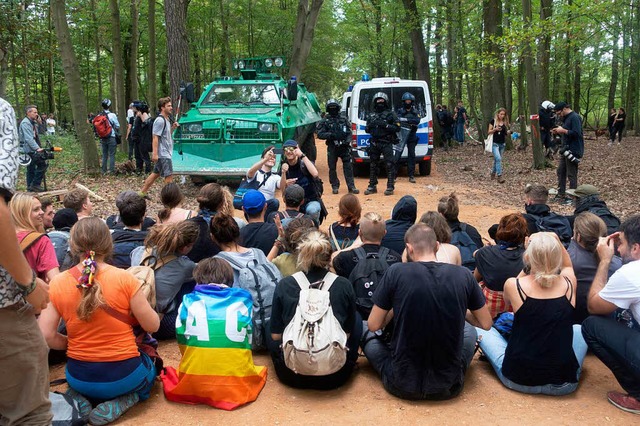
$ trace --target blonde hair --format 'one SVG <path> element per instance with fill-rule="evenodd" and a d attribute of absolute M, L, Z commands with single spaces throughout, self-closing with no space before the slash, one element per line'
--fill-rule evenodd
<path fill-rule="evenodd" d="M 112 253 L 113 247 L 111 235 L 106 223 L 96 217 L 88 217 L 76 223 L 71 229 L 69 244 L 71 252 L 74 257 L 84 259 L 88 256 L 88 252 L 93 251 L 96 259 L 103 260 L 109 258 Z M 94 279 L 93 284 L 90 288 L 81 288 L 82 297 L 76 311 L 78 318 L 83 321 L 88 321 L 92 315 L 104 302 L 102 296 L 100 283 Z"/>
<path fill-rule="evenodd" d="M 559 275 L 562 265 L 563 254 L 562 246 L 553 232 L 538 232 L 531 237 L 523 258 L 525 265 L 531 266 L 531 273 L 534 277 L 534 280 L 544 288 L 549 288 Z"/>
<path fill-rule="evenodd" d="M 360 233 L 363 238 L 368 241 L 374 242 L 382 240 L 385 234 L 386 228 L 385 222 L 380 214 L 375 212 L 367 212 L 362 218 L 360 222 Z"/>
<path fill-rule="evenodd" d="M 504 108 L 500 108 L 496 110 L 494 117 L 494 123 L 497 123 L 499 113 L 503 111 L 505 112 L 505 117 L 503 121 L 505 126 L 508 128 L 510 126 L 508 114 L 507 110 Z"/>
<path fill-rule="evenodd" d="M 19 192 L 14 195 L 11 200 L 9 206 L 13 220 L 17 228 L 37 232 L 44 233 L 44 224 L 37 225 L 32 221 L 31 214 L 34 201 L 40 202 L 37 197 L 29 193 Z"/>
<path fill-rule="evenodd" d="M 318 230 L 314 230 L 307 233 L 303 239 L 298 246 L 297 269 L 307 274 L 312 267 L 327 268 L 331 260 L 332 248 L 328 236 L 324 233 Z"/>
<path fill-rule="evenodd" d="M 222 191 L 224 198 L 222 205 L 218 213 L 226 214 L 233 217 L 235 213 L 235 210 L 233 204 L 234 195 L 227 186 L 223 186 Z"/>

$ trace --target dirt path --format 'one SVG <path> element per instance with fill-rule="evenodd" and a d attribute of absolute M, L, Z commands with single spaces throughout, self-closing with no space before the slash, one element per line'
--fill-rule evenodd
<path fill-rule="evenodd" d="M 625 413 L 609 404 L 606 399 L 606 391 L 621 388 L 610 371 L 594 356 L 589 354 L 585 360 L 579 388 L 573 395 L 558 397 L 524 395 L 507 389 L 500 383 L 488 362 L 474 359 L 466 377 L 464 390 L 458 398 L 444 402 L 415 402 L 399 400 L 385 392 L 378 377 L 362 356 L 358 362 L 358 369 L 349 383 L 340 389 L 328 392 L 294 390 L 284 386 L 277 380 L 268 355 L 262 354 L 254 356 L 255 364 L 269 366 L 268 382 L 256 402 L 232 412 L 226 412 L 206 406 L 189 406 L 169 402 L 164 398 L 160 382 L 155 386 L 150 400 L 133 408 L 118 424 L 138 425 L 174 424 L 184 426 L 190 425 L 231 424 L 353 424 L 383 421 L 388 424 L 494 424 L 498 425 L 527 424 L 581 424 L 590 425 L 613 424 L 625 425 L 638 424 L 637 416 Z M 386 197 L 380 193 L 373 196 L 362 196 L 368 180 L 362 177 L 356 179 L 364 212 L 377 211 L 387 218 L 398 199 L 407 194 L 413 195 L 418 201 L 418 216 L 429 210 L 436 210 L 438 198 L 455 190 L 461 198 L 460 220 L 474 224 L 485 237 L 487 228 L 507 212 L 522 210 L 518 206 L 505 204 L 498 194 L 479 188 L 473 182 L 468 186 L 448 184 L 435 165 L 432 177 L 417 177 L 418 184 L 408 184 L 405 170 L 401 171 L 394 196 Z M 330 215 L 323 228 L 337 219 L 337 200 L 347 191 L 342 178 L 341 194 L 331 195 L 326 166 L 326 147 L 318 140 L 318 167 L 325 184 L 325 201 Z M 166 365 L 177 367 L 181 358 L 176 342 L 163 342 L 159 348 Z M 52 379 L 64 376 L 63 366 L 52 368 Z M 196 188 L 188 188 L 187 192 L 190 197 L 197 192 Z"/>

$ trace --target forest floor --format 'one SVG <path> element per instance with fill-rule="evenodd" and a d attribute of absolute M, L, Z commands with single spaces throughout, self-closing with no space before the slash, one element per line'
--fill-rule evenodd
<path fill-rule="evenodd" d="M 257 354 L 254 358 L 255 364 L 268 366 L 269 374 L 266 386 L 255 402 L 232 412 L 227 412 L 200 405 L 184 405 L 168 402 L 163 396 L 161 383 L 155 386 L 150 400 L 134 407 L 119 423 L 135 425 L 177 424 L 184 425 L 231 424 L 251 424 L 257 421 L 266 424 L 357 424 L 381 420 L 389 424 L 485 424 L 510 425 L 516 422 L 520 424 L 616 424 L 625 425 L 637 422 L 637 418 L 618 409 L 607 402 L 606 391 L 621 389 L 612 373 L 591 353 L 585 359 L 579 389 L 572 395 L 560 397 L 521 394 L 507 389 L 498 380 L 489 363 L 474 359 L 466 377 L 464 390 L 458 398 L 444 402 L 417 402 L 400 400 L 385 392 L 378 377 L 362 356 L 358 362 L 358 368 L 350 382 L 338 390 L 327 392 L 294 390 L 278 383 L 268 354 Z M 439 150 L 435 153 L 432 175 L 427 177 L 418 176 L 416 185 L 408 183 L 405 169 L 400 171 L 394 196 L 386 197 L 380 193 L 372 196 L 359 195 L 364 212 L 375 210 L 388 218 L 395 203 L 404 195 L 411 194 L 418 200 L 418 216 L 429 210 L 436 210 L 438 198 L 455 191 L 461 199 L 460 219 L 474 225 L 486 237 L 488 228 L 507 213 L 523 210 L 522 192 L 526 183 L 539 182 L 551 188 L 556 186 L 555 169 L 531 170 L 532 151 L 507 151 L 503 157 L 506 183 L 500 184 L 489 179 L 492 157 L 483 154 L 481 147 L 468 145 L 445 152 Z M 579 182 L 595 184 L 615 214 L 624 217 L 639 211 L 640 165 L 640 138 L 625 138 L 621 145 L 608 146 L 604 138 L 585 141 L 585 156 L 580 166 Z M 77 154 L 67 153 L 49 171 L 49 189 L 71 188 L 73 183 L 80 182 L 107 199 L 107 202 L 95 203 L 94 213 L 103 217 L 115 212 L 114 200 L 120 190 L 141 188 L 143 177 L 134 176 L 88 177 L 79 172 Z M 324 200 L 329 211 L 329 217 L 322 229 L 337 219 L 337 206 L 339 198 L 346 193 L 343 177 L 340 195 L 331 195 L 326 164 L 326 149 L 323 142 L 318 141 L 318 168 L 326 186 Z M 177 367 L 181 358 L 176 342 L 161 342 L 160 351 L 166 365 Z M 154 216 L 160 208 L 159 199 L 160 183 L 151 189 L 148 215 Z M 196 208 L 195 198 L 198 188 L 188 181 L 182 186 L 187 198 L 185 207 Z M 64 366 L 51 367 L 51 379 L 64 376 Z M 551 204 L 553 211 L 570 214 L 572 207 Z M 357 177 L 356 183 L 362 194 L 367 185 L 367 178 Z"/>

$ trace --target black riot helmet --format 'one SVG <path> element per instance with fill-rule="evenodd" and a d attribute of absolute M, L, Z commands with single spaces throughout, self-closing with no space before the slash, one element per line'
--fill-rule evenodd
<path fill-rule="evenodd" d="M 405 92 L 402 97 L 402 101 L 406 109 L 410 109 L 412 106 L 415 100 L 415 96 L 409 92 Z"/>
<path fill-rule="evenodd" d="M 337 100 L 332 98 L 326 102 L 326 112 L 334 116 L 339 114 L 341 107 Z"/>
<path fill-rule="evenodd" d="M 389 103 L 389 101 L 388 97 L 385 93 L 381 92 L 378 92 L 374 95 L 373 100 L 374 106 L 374 110 L 380 112 L 386 109 Z"/>

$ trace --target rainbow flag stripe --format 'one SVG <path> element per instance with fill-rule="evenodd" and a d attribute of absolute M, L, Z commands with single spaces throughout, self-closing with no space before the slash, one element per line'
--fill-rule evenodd
<path fill-rule="evenodd" d="M 177 371 L 171 367 L 167 367 L 161 376 L 166 398 L 171 401 L 192 404 L 202 403 L 226 410 L 232 410 L 256 399 L 266 382 L 267 368 L 254 365 L 251 350 L 252 328 L 252 298 L 248 291 L 237 288 L 223 288 L 213 285 L 197 286 L 193 293 L 184 296 L 176 323 L 176 334 L 182 357 Z"/>

